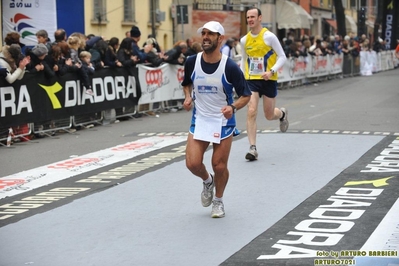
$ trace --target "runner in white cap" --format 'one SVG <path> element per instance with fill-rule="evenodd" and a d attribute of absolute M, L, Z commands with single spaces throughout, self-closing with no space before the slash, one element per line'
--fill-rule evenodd
<path fill-rule="evenodd" d="M 190 131 L 187 141 L 186 154 L 186 166 L 193 174 L 203 179 L 203 190 L 201 194 L 202 206 L 207 207 L 213 203 L 211 217 L 220 218 L 225 216 L 223 200 L 223 194 L 229 178 L 228 161 L 233 135 L 236 125 L 235 112 L 245 106 L 249 101 L 251 93 L 242 72 L 236 63 L 225 55 L 221 55 L 220 48 L 224 38 L 224 28 L 219 22 L 210 21 L 198 30 L 202 37 L 202 52 L 188 58 L 185 64 L 185 73 L 182 85 L 184 89 L 185 99 L 183 106 L 187 111 L 193 109 Z M 210 143 L 213 143 L 212 167 L 214 174 L 210 174 L 203 162 L 203 156 Z M 234 88 L 239 98 L 234 102 Z M 215 199 L 213 190 L 215 187 Z"/>

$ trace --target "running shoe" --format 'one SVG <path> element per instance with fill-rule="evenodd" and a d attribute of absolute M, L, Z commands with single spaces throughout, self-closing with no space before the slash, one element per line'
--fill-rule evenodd
<path fill-rule="evenodd" d="M 288 111 L 284 108 L 280 108 L 281 111 L 285 113 L 285 115 L 283 119 L 280 119 L 280 128 L 281 132 L 286 132 L 289 126 L 288 117 Z"/>
<path fill-rule="evenodd" d="M 255 145 L 251 145 L 249 150 L 245 157 L 245 159 L 250 160 L 248 161 L 252 161 L 257 160 L 258 156 L 258 151 L 257 153 L 256 147 Z"/>
<path fill-rule="evenodd" d="M 213 203 L 211 215 L 212 218 L 221 218 L 225 216 L 224 205 L 222 201 L 218 201 L 214 200 Z"/>
<path fill-rule="evenodd" d="M 214 180 L 214 178 L 212 174 L 210 174 L 211 178 L 212 178 L 212 182 L 208 184 L 203 183 L 203 190 L 201 194 L 201 201 L 203 206 L 206 207 L 210 206 L 212 202 L 213 198 Z"/>

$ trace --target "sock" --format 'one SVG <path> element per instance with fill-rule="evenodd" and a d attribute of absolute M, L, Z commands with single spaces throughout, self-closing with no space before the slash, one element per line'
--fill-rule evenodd
<path fill-rule="evenodd" d="M 223 202 L 223 198 L 214 197 L 214 201 L 218 201 Z"/>
<path fill-rule="evenodd" d="M 254 149 L 257 150 L 256 147 L 256 145 L 250 145 L 250 149 Z"/>
<path fill-rule="evenodd" d="M 213 179 L 209 173 L 208 178 L 208 179 L 202 182 L 206 183 L 204 184 L 208 184 L 212 183 Z"/>
<path fill-rule="evenodd" d="M 281 116 L 280 121 L 282 121 L 285 117 L 285 112 L 284 112 L 280 109 L 282 113 L 282 118 Z"/>

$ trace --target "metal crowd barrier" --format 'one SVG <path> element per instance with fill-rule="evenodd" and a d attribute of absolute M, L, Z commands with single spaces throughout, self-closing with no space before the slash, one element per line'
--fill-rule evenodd
<path fill-rule="evenodd" d="M 136 107 L 137 106 L 127 106 L 129 107 L 117 108 L 115 110 L 115 115 L 117 119 L 120 118 L 129 117 L 127 118 L 132 118 L 138 113 Z"/>
<path fill-rule="evenodd" d="M 72 127 L 85 127 L 85 128 L 94 126 L 96 124 L 101 125 L 104 117 L 104 112 L 97 112 L 99 113 L 84 114 L 80 115 L 76 115 L 72 117 Z"/>
<path fill-rule="evenodd" d="M 69 118 L 46 121 L 41 122 L 33 124 L 33 133 L 37 136 L 43 136 L 53 137 L 57 131 L 60 131 L 71 132 L 69 131 L 72 126 L 72 122 L 73 118 L 71 117 L 67 117 Z"/>
<path fill-rule="evenodd" d="M 22 125 L 16 126 L 12 126 L 13 131 L 13 135 L 12 139 L 14 143 L 16 139 L 17 139 L 23 142 L 32 140 L 30 138 L 33 132 L 33 124 L 24 124 Z M 3 146 L 7 146 L 6 144 L 9 133 L 9 127 L 7 128 L 1 128 L 0 131 L 0 145 Z"/>

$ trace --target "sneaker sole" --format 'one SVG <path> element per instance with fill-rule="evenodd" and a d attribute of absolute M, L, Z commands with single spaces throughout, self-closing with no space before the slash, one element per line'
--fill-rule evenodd
<path fill-rule="evenodd" d="M 225 217 L 225 216 L 224 212 L 222 215 L 220 215 L 214 214 L 210 216 L 213 218 L 221 218 Z"/>
<path fill-rule="evenodd" d="M 245 159 L 250 160 L 248 161 L 252 161 L 257 160 L 257 157 L 256 157 L 252 154 L 251 153 L 247 153 L 245 157 Z"/>

